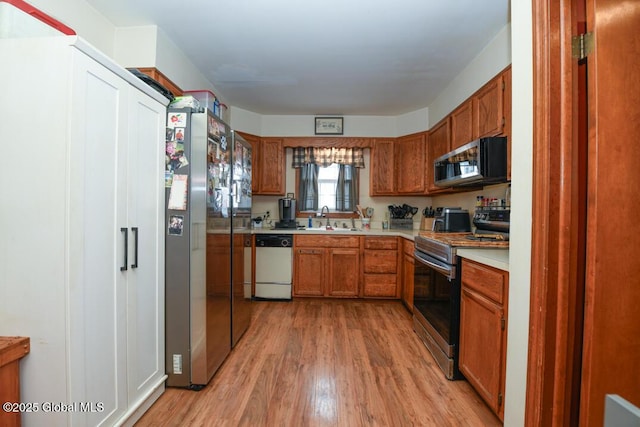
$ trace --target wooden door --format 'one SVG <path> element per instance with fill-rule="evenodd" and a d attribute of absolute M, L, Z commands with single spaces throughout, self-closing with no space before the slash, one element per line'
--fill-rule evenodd
<path fill-rule="evenodd" d="M 259 168 L 258 172 L 260 175 L 259 180 L 260 190 L 259 194 L 270 195 L 284 195 L 285 191 L 285 161 L 283 141 L 281 138 L 262 138 L 260 142 L 260 149 Z"/>
<path fill-rule="evenodd" d="M 396 157 L 395 161 L 396 177 L 396 190 L 398 194 L 424 194 L 426 189 L 425 173 L 426 153 L 425 134 L 422 133 L 408 135 L 400 138 L 396 142 Z"/>
<path fill-rule="evenodd" d="M 477 125 L 474 125 L 473 108 L 473 100 L 469 100 L 456 109 L 451 115 L 451 148 L 452 150 L 472 141 L 478 137 Z"/>
<path fill-rule="evenodd" d="M 640 348 L 638 341 L 640 322 L 640 246 L 635 232 L 638 223 L 637 204 L 640 199 L 639 171 L 640 147 L 637 140 L 640 133 L 640 44 L 638 29 L 640 22 L 640 8 L 636 2 L 628 7 L 616 0 L 587 0 L 587 31 L 593 32 L 595 48 L 588 56 L 588 111 L 589 119 L 586 264 L 585 313 L 580 419 L 582 425 L 602 425 L 605 394 L 618 394 L 640 408 Z"/>
<path fill-rule="evenodd" d="M 460 310 L 460 344 L 459 367 L 461 371 L 495 413 L 502 419 L 503 415 L 502 408 L 503 399 L 501 386 L 504 366 L 503 360 L 505 340 L 505 332 L 502 326 L 504 315 L 502 307 L 463 285 L 461 293 Z"/>
<path fill-rule="evenodd" d="M 354 297 L 358 297 L 358 286 L 360 270 L 359 267 L 359 261 L 360 257 L 358 248 L 338 248 L 334 249 L 328 249 L 327 260 L 328 267 L 327 296 Z"/>
<path fill-rule="evenodd" d="M 325 249 L 319 248 L 302 248 L 296 249 L 294 259 L 295 267 L 295 276 L 293 286 L 293 290 L 294 296 L 324 296 L 325 268 Z"/>
<path fill-rule="evenodd" d="M 511 65 L 503 73 L 504 90 L 503 93 L 503 106 L 504 124 L 501 136 L 507 137 L 507 179 L 511 181 L 511 166 L 512 140 L 511 136 L 512 130 L 512 76 Z"/>
<path fill-rule="evenodd" d="M 640 105 L 639 56 L 628 54 L 640 48 L 636 30 L 640 17 L 640 8 L 626 7 L 616 0 L 534 0 L 534 171 L 533 216 L 538 223 L 533 232 L 530 328 L 527 388 L 526 425 L 568 425 L 599 426 L 603 424 L 605 394 L 617 394 L 640 407 L 640 352 L 637 345 L 637 326 L 640 322 L 640 287 L 632 285 L 640 275 L 640 248 L 629 240 L 637 221 L 632 208 L 640 195 L 636 160 L 640 154 L 636 140 L 640 128 Z M 581 61 L 571 57 L 571 37 L 583 31 L 581 21 L 593 35 L 593 50 Z M 583 110 L 588 112 L 588 125 L 583 118 Z"/>
<path fill-rule="evenodd" d="M 409 310 L 411 312 L 413 312 L 414 280 L 414 276 L 415 262 L 413 254 L 409 254 L 405 253 L 403 256 L 402 283 L 402 299 L 405 305 Z"/>
<path fill-rule="evenodd" d="M 504 123 L 503 104 L 503 94 L 504 86 L 502 73 L 484 86 L 474 97 L 474 112 L 476 116 L 479 137 L 494 136 L 502 133 Z"/>
<path fill-rule="evenodd" d="M 370 189 L 370 196 L 385 195 L 392 195 L 395 191 L 395 176 L 394 153 L 395 141 L 392 139 L 376 139 L 373 143 L 371 151 Z"/>
<path fill-rule="evenodd" d="M 436 158 L 445 154 L 450 151 L 451 143 L 451 124 L 450 116 L 446 116 L 448 117 L 435 125 L 430 132 L 428 138 L 428 152 L 426 168 L 426 180 L 429 194 L 437 193 L 445 189 L 435 186 L 434 181 L 434 170 L 433 163 Z"/>

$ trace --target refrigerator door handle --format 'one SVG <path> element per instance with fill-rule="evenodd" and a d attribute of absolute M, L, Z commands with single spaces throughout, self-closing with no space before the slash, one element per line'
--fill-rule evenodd
<path fill-rule="evenodd" d="M 122 266 L 120 267 L 120 271 L 126 271 L 128 268 L 127 263 L 128 265 L 128 228 L 121 228 L 120 231 L 125 234 L 124 235 L 124 262 Z"/>
<path fill-rule="evenodd" d="M 205 223 L 193 222 L 193 236 L 192 234 L 193 242 L 193 250 L 200 250 L 205 248 L 202 241 L 202 234 L 207 234 L 202 232 L 205 227 Z M 206 236 L 205 239 L 206 241 Z"/>
<path fill-rule="evenodd" d="M 131 229 L 134 234 L 134 262 L 135 263 L 131 264 L 131 268 L 138 268 L 138 248 L 139 232 L 139 228 L 137 227 L 132 227 Z"/>

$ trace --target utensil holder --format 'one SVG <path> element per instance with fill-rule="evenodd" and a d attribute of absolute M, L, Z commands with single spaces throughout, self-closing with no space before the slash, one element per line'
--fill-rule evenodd
<path fill-rule="evenodd" d="M 420 230 L 427 231 L 431 231 L 433 227 L 433 225 L 435 218 L 431 217 L 423 217 L 421 220 Z"/>

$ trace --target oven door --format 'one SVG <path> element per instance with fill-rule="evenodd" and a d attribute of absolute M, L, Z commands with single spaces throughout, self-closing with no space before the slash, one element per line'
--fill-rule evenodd
<path fill-rule="evenodd" d="M 423 252 L 417 251 L 413 254 L 415 259 L 414 282 L 414 329 L 434 357 L 448 379 L 458 379 L 462 377 L 458 370 L 457 351 L 459 339 L 460 297 L 460 289 L 459 280 L 456 274 L 456 265 L 450 265 L 433 258 Z"/>

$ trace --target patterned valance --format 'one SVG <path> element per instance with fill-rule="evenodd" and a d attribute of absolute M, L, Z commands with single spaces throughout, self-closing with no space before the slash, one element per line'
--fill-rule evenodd
<path fill-rule="evenodd" d="M 316 164 L 323 167 L 326 167 L 334 163 L 347 165 L 351 165 L 357 168 L 364 168 L 363 148 L 329 148 L 307 147 L 295 147 L 293 150 L 293 158 L 292 167 L 299 168 L 306 164 Z"/>

